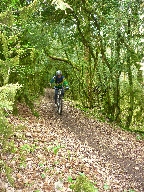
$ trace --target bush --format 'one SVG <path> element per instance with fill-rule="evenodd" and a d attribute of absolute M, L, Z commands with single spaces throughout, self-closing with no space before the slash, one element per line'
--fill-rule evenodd
<path fill-rule="evenodd" d="M 21 86 L 18 84 L 7 84 L 7 85 L 0 87 L 0 133 L 1 137 L 0 138 L 2 144 L 4 140 L 9 137 L 10 134 L 12 134 L 12 131 L 11 126 L 10 126 L 6 117 L 10 112 L 11 111 L 13 110 L 13 106 L 15 98 L 16 92 Z"/>

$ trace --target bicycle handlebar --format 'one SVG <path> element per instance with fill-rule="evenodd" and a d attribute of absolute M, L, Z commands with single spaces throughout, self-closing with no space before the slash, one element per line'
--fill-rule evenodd
<path fill-rule="evenodd" d="M 60 90 L 64 90 L 62 89 L 67 90 L 70 88 L 67 89 L 63 87 L 64 88 L 59 88 L 53 87 L 53 89 Z"/>

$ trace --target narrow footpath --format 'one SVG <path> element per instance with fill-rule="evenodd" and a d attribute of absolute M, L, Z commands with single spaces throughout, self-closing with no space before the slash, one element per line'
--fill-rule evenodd
<path fill-rule="evenodd" d="M 100 122 L 92 118 L 85 117 L 81 111 L 72 107 L 71 103 L 67 101 L 64 102 L 63 115 L 58 115 L 53 103 L 53 90 L 47 89 L 45 95 L 36 106 L 40 116 L 39 118 L 34 117 L 26 107 L 21 105 L 19 107 L 20 117 L 9 116 L 9 121 L 16 126 L 22 124 L 24 128 L 23 131 L 18 131 L 15 135 L 15 144 L 19 150 L 24 146 L 33 146 L 33 150 L 29 151 L 23 161 L 19 157 L 19 153 L 11 155 L 3 154 L 1 159 L 5 159 L 13 170 L 12 176 L 15 182 L 15 186 L 13 188 L 5 179 L 5 175 L 2 173 L 0 181 L 1 189 L 7 192 L 56 192 L 60 191 L 67 192 L 71 192 L 69 178 L 75 180 L 79 173 L 84 173 L 91 181 L 95 182 L 95 185 L 99 192 L 144 192 L 144 141 L 136 139 L 136 134 L 123 131 L 119 128 L 113 127 L 106 123 Z M 61 186 L 59 189 L 55 186 L 61 181 Z M 24 137 L 20 134 L 23 133 Z"/>

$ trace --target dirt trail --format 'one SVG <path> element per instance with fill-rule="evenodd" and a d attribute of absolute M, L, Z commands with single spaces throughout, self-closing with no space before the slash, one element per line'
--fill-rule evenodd
<path fill-rule="evenodd" d="M 129 192 L 130 189 L 136 192 L 144 192 L 144 170 L 143 172 L 144 164 L 144 142 L 136 139 L 135 135 L 121 130 L 118 128 L 113 128 L 109 125 L 105 123 L 101 123 L 91 118 L 87 118 L 78 110 L 73 108 L 69 103 L 65 101 L 62 115 L 57 114 L 53 104 L 53 90 L 48 89 L 45 95 L 41 100 L 40 106 L 38 108 L 41 117 L 38 122 L 33 116 L 29 115 L 29 111 L 22 112 L 21 114 L 25 119 L 25 121 L 17 119 L 13 118 L 12 123 L 17 124 L 22 123 L 28 127 L 27 131 L 25 133 L 28 143 L 34 143 L 34 138 L 37 138 L 37 144 L 42 147 L 35 155 L 31 154 L 28 158 L 33 162 L 33 169 L 30 173 L 27 167 L 21 171 L 21 174 L 25 175 L 26 178 L 24 182 L 28 181 L 31 174 L 31 180 L 38 181 L 32 186 L 24 186 L 26 185 L 17 186 L 17 189 L 12 191 L 23 192 L 33 191 L 39 187 L 41 192 L 50 192 L 57 191 L 54 187 L 55 182 L 60 178 L 63 178 L 64 182 L 63 191 L 67 192 L 72 190 L 68 189 L 67 177 L 71 176 L 75 179 L 79 172 L 85 173 L 88 177 L 94 181 L 96 181 L 99 192 L 105 191 L 104 186 L 108 188 L 107 191 L 112 192 Z M 42 159 L 46 166 L 50 166 L 53 167 L 53 161 L 59 161 L 58 165 L 54 165 L 53 172 L 56 174 L 52 176 L 47 175 L 46 179 L 34 178 L 36 168 L 40 172 L 36 167 L 36 157 Z M 43 150 L 45 146 L 48 146 L 57 143 L 64 146 L 64 147 L 59 154 L 55 157 Z M 14 189 L 7 185 L 7 191 Z M 19 171 L 15 170 L 14 176 L 15 178 Z"/>
<path fill-rule="evenodd" d="M 136 135 L 131 133 L 125 132 L 120 129 L 115 129 L 109 125 L 105 123 L 101 123 L 93 119 L 88 118 L 84 117 L 80 111 L 75 110 L 71 107 L 65 102 L 65 107 L 62 116 L 58 116 L 51 102 L 53 97 L 51 91 L 46 93 L 46 98 L 50 98 L 46 102 L 49 107 L 47 113 L 42 110 L 44 116 L 45 114 L 46 119 L 56 120 L 59 124 L 59 128 L 63 127 L 69 131 L 69 133 L 73 132 L 82 143 L 88 143 L 86 144 L 94 149 L 93 153 L 96 157 L 96 163 L 100 165 L 104 175 L 110 182 L 114 181 L 124 189 L 125 187 L 130 189 L 134 188 L 141 192 L 144 191 L 144 145 L 143 141 L 136 140 Z M 48 118 L 48 114 L 50 115 Z M 117 191 L 121 191 L 120 189 Z"/>

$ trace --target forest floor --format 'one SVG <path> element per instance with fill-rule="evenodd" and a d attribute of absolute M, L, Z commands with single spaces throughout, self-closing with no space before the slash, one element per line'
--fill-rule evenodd
<path fill-rule="evenodd" d="M 133 134 L 112 126 L 107 123 L 103 123 L 91 118 L 86 117 L 80 110 L 74 108 L 68 101 L 64 101 L 63 115 L 58 115 L 53 103 L 53 90 L 47 89 L 45 95 L 36 106 L 40 116 L 37 118 L 31 114 L 30 110 L 25 106 L 19 104 L 19 117 L 10 115 L 9 120 L 13 125 L 21 127 L 21 129 L 16 131 L 14 138 L 14 144 L 11 137 L 8 142 L 11 143 L 14 153 L 1 153 L 2 160 L 6 161 L 9 167 L 13 170 L 11 174 L 14 181 L 14 186 L 12 187 L 6 179 L 6 173 L 2 172 L 0 179 L 0 191 L 13 192 L 59 192 L 57 191 L 69 192 L 73 191 L 69 188 L 71 180 L 75 181 L 78 175 L 81 173 L 85 174 L 89 180 L 93 181 L 99 192 L 109 191 L 110 192 L 144 192 L 144 141 L 136 139 L 136 134 Z"/>

